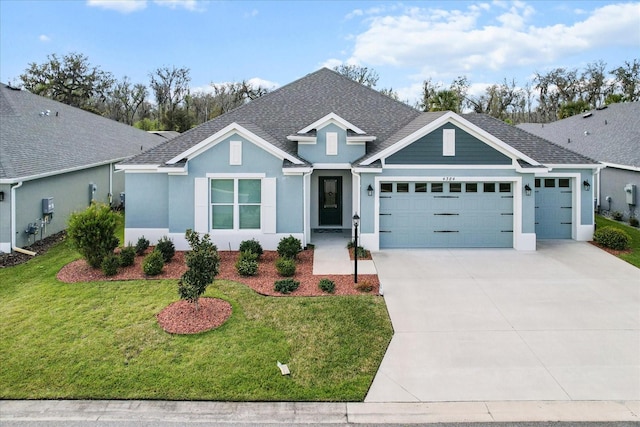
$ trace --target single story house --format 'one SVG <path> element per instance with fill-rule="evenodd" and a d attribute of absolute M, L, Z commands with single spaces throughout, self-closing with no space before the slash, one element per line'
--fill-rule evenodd
<path fill-rule="evenodd" d="M 591 159 L 485 115 L 444 112 L 424 113 L 353 81 L 329 69 L 321 69 L 115 166 L 124 171 L 127 200 L 125 239 L 134 243 L 140 235 L 155 241 L 166 234 L 180 250 L 188 248 L 183 235 L 187 228 L 209 234 L 220 249 L 236 249 L 241 241 L 255 237 L 265 248 L 274 249 L 282 237 L 293 235 L 305 244 L 312 242 L 312 232 L 319 229 L 352 229 L 352 216 L 360 216 L 360 240 L 367 249 L 430 247 L 504 247 L 535 251 L 537 238 L 589 240 L 593 236 L 594 218 L 591 183 L 599 164 Z"/>
<path fill-rule="evenodd" d="M 596 209 L 607 214 L 619 211 L 627 221 L 629 217 L 638 216 L 637 208 L 640 192 L 640 102 L 630 102 L 628 103 L 617 103 L 551 123 L 541 124 L 530 123 L 518 125 L 518 127 L 578 153 L 600 161 L 604 167 L 596 176 L 594 197 Z"/>
<path fill-rule="evenodd" d="M 10 252 L 15 248 L 26 246 L 38 239 L 66 229 L 69 213 L 84 209 L 93 201 L 119 205 L 125 202 L 119 197 L 124 191 L 124 173 L 115 173 L 115 164 L 138 153 L 143 152 L 163 142 L 166 138 L 148 133 L 80 109 L 0 83 L 0 252 Z"/>

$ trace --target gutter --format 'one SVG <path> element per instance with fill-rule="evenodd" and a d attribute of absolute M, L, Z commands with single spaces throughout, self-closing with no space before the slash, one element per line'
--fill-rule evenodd
<path fill-rule="evenodd" d="M 11 187 L 11 250 L 16 249 L 16 232 L 17 234 L 16 227 L 16 195 L 15 197 L 16 192 L 15 190 L 23 185 L 23 181 L 21 181 L 16 185 Z"/>

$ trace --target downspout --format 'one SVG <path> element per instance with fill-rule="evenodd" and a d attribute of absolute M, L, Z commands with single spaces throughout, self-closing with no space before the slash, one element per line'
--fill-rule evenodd
<path fill-rule="evenodd" d="M 112 205 L 113 197 L 113 170 L 114 168 L 112 163 L 110 163 L 109 166 L 109 194 L 108 198 L 110 207 Z"/>
<path fill-rule="evenodd" d="M 23 185 L 23 181 L 21 181 L 16 185 L 11 187 L 11 250 L 13 251 L 16 247 L 16 232 L 17 234 L 16 227 L 16 194 L 15 190 Z"/>
<path fill-rule="evenodd" d="M 306 178 L 314 172 L 312 168 L 311 171 L 307 173 L 303 173 L 303 201 L 304 199 L 303 208 L 303 233 L 305 241 L 305 246 L 310 243 L 311 237 L 311 233 L 308 229 L 308 224 L 310 228 L 310 215 L 309 211 L 310 207 L 310 195 L 307 194 Z M 311 183 L 309 186 L 309 190 L 310 192 Z"/>

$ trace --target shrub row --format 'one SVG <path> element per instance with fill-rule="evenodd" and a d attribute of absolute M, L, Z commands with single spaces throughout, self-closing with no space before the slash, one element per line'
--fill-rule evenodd
<path fill-rule="evenodd" d="M 625 231 L 609 226 L 604 226 L 606 227 L 599 228 L 594 232 L 593 239 L 595 242 L 605 247 L 616 250 L 624 250 L 628 248 L 630 244 L 631 238 Z"/>

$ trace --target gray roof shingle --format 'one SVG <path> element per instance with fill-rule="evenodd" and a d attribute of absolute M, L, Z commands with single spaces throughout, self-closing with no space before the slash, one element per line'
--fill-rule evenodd
<path fill-rule="evenodd" d="M 117 162 L 153 147 L 165 140 L 161 137 L 71 106 L 1 84 L 0 85 L 0 179 L 4 182 L 14 182 L 42 175 L 54 174 L 69 170 L 81 169 L 87 166 L 112 162 Z"/>
<path fill-rule="evenodd" d="M 589 114 L 581 114 L 551 123 L 541 124 L 526 123 L 518 125 L 519 128 L 554 142 L 560 146 L 571 150 L 599 161 L 628 166 L 640 167 L 640 102 L 610 104 L 606 109 L 592 110 Z"/>

